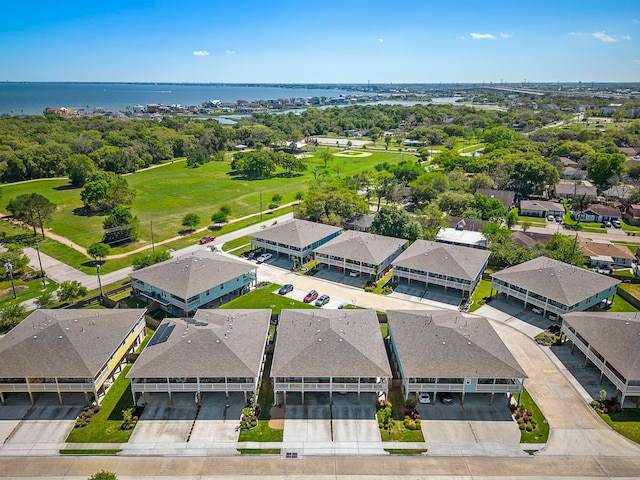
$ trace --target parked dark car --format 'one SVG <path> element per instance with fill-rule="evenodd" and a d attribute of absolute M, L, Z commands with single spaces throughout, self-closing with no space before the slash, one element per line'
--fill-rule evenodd
<path fill-rule="evenodd" d="M 292 284 L 285 284 L 280 288 L 278 292 L 280 295 L 284 295 L 292 291 L 293 291 L 294 288 Z"/>
<path fill-rule="evenodd" d="M 321 295 L 317 300 L 315 304 L 317 306 L 323 306 L 329 302 L 330 298 L 328 295 Z"/>
<path fill-rule="evenodd" d="M 307 303 L 309 303 L 317 299 L 318 297 L 318 295 L 317 291 L 313 290 L 311 290 L 304 298 L 304 302 Z"/>
<path fill-rule="evenodd" d="M 442 392 L 444 393 L 440 393 L 440 398 L 441 402 L 446 404 L 451 403 L 453 403 L 453 397 L 452 393 L 448 392 Z"/>
<path fill-rule="evenodd" d="M 212 242 L 216 239 L 216 236 L 204 236 L 206 237 L 202 237 L 199 241 L 199 244 L 206 244 Z"/>
<path fill-rule="evenodd" d="M 259 257 L 262 253 L 263 252 L 262 248 L 258 248 L 248 253 L 247 258 L 249 258 L 250 259 Z"/>

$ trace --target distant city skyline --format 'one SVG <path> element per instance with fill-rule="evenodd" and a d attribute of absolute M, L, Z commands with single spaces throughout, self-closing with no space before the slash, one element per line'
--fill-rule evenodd
<path fill-rule="evenodd" d="M 84 2 L 63 0 L 59 2 L 11 2 L 3 6 L 4 27 L 0 31 L 0 81 L 71 82 L 310 83 L 430 83 L 613 82 L 640 82 L 640 3 L 636 0 L 601 2 L 582 0 L 521 2 L 461 0 L 457 2 L 401 1 L 392 3 L 377 1 L 245 1 L 225 2 L 198 0 L 173 1 L 151 0 Z"/>

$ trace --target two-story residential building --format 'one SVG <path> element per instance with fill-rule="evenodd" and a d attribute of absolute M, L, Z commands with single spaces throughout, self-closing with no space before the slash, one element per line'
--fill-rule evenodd
<path fill-rule="evenodd" d="M 299 393 L 303 404 L 305 393 L 327 393 L 331 404 L 334 392 L 341 393 L 356 392 L 360 401 L 360 393 L 387 394 L 392 375 L 376 313 L 372 310 L 323 310 L 282 310 L 279 320 L 271 372 L 274 389 L 274 403 L 287 402 L 287 394 Z"/>
<path fill-rule="evenodd" d="M 339 235 L 342 228 L 304 220 L 293 219 L 272 226 L 253 234 L 250 239 L 252 247 L 261 248 L 279 257 L 283 255 L 293 261 L 294 266 L 303 264 L 313 258 L 313 250 L 323 245 Z"/>
<path fill-rule="evenodd" d="M 571 352 L 577 347 L 585 356 L 585 365 L 590 362 L 600 370 L 600 382 L 604 375 L 616 388 L 615 396 L 621 395 L 620 403 L 624 408 L 625 398 L 634 397 L 636 408 L 640 400 L 640 319 L 637 312 L 580 312 L 563 315 L 562 331 L 572 343 Z"/>
<path fill-rule="evenodd" d="M 438 285 L 446 288 L 453 288 L 462 291 L 463 296 L 470 296 L 480 279 L 488 263 L 490 252 L 485 250 L 424 240 L 415 240 L 393 263 L 393 281 L 397 283 L 405 281 L 410 285 L 415 282 L 426 289 L 431 285 Z"/>
<path fill-rule="evenodd" d="M 494 289 L 506 295 L 507 299 L 514 298 L 524 302 L 524 308 L 531 306 L 540 310 L 543 314 L 550 313 L 556 315 L 562 315 L 568 312 L 586 310 L 615 295 L 618 281 L 613 278 L 546 257 L 542 256 L 492 274 L 491 295 Z"/>
<path fill-rule="evenodd" d="M 467 394 L 488 393 L 492 404 L 495 394 L 521 393 L 526 374 L 486 318 L 449 310 L 423 310 L 395 311 L 391 310 L 387 312 L 389 337 L 392 354 L 398 366 L 402 382 L 404 398 L 424 392 L 429 392 L 434 400 L 438 393 L 448 392 L 459 393 L 462 405 Z"/>
<path fill-rule="evenodd" d="M 608 243 L 601 243 L 579 238 L 579 245 L 582 251 L 589 259 L 589 265 L 593 268 L 608 269 L 612 267 L 621 268 L 632 268 L 635 257 L 626 247 Z"/>
<path fill-rule="evenodd" d="M 271 311 L 266 309 L 218 309 L 214 310 L 198 310 L 192 318 L 168 318 L 163 320 L 127 375 L 131 380 L 131 389 L 136 403 L 149 403 L 148 393 L 166 392 L 171 402 L 174 393 L 197 394 L 199 402 L 206 393 L 224 393 L 228 397 L 230 392 L 244 392 L 245 402 L 251 394 L 257 393 L 269 331 Z"/>
<path fill-rule="evenodd" d="M 626 209 L 624 216 L 624 220 L 631 225 L 636 225 L 634 226 L 640 225 L 640 205 L 636 204 L 630 204 Z"/>
<path fill-rule="evenodd" d="M 189 316 L 198 309 L 216 306 L 247 291 L 257 283 L 257 266 L 203 249 L 193 254 L 172 259 L 131 273 L 132 294 L 150 303 L 156 303 L 164 310 L 173 315 L 182 316 Z"/>
<path fill-rule="evenodd" d="M 145 338 L 145 309 L 84 310 L 80 309 L 37 309 L 0 339 L 0 399 L 4 403 L 8 394 L 17 393 L 27 393 L 33 405 L 34 395 L 56 393 L 61 405 L 64 393 L 77 392 L 83 393 L 88 404 L 94 401 L 100 402 L 107 389 L 122 370 L 128 353 L 133 353 Z"/>
<path fill-rule="evenodd" d="M 563 216 L 565 212 L 565 208 L 561 203 L 538 200 L 520 200 L 519 215 L 523 216 L 546 217 L 549 215 L 558 216 Z"/>
<path fill-rule="evenodd" d="M 392 261 L 402 253 L 404 246 L 409 242 L 405 239 L 397 238 L 349 230 L 336 237 L 314 250 L 315 260 L 330 268 L 340 269 L 344 272 L 356 272 L 360 275 L 365 274 L 377 278 L 384 274 L 390 267 Z"/>

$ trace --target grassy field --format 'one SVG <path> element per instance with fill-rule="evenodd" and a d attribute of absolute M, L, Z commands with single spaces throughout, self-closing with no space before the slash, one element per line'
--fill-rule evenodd
<path fill-rule="evenodd" d="M 127 176 L 128 183 L 138 193 L 132 207 L 132 213 L 138 217 L 141 244 L 151 242 L 151 220 L 155 242 L 178 235 L 181 230 L 181 219 L 187 213 L 197 213 L 201 218 L 201 226 L 207 226 L 211 215 L 223 205 L 230 205 L 232 219 L 260 211 L 261 192 L 263 209 L 267 208 L 274 194 L 281 194 L 283 203 L 293 202 L 297 192 L 306 190 L 308 181 L 313 178 L 313 167 L 323 166 L 322 160 L 311 157 L 307 159 L 308 170 L 301 175 L 290 178 L 279 174 L 270 179 L 250 181 L 231 176 L 230 161 L 212 162 L 195 169 L 188 168 L 184 162 L 178 162 Z M 45 196 L 58 206 L 50 226 L 52 231 L 86 247 L 101 239 L 103 216 L 83 216 L 80 189 L 70 187 L 67 180 L 44 179 L 39 181 L 2 186 L 4 203 L 20 194 L 36 192 Z M 329 170 L 337 176 L 336 167 L 340 170 L 339 175 L 345 177 L 370 169 L 376 164 L 384 162 L 397 163 L 404 157 L 401 153 L 391 151 L 387 152 L 373 152 L 371 156 L 359 158 L 346 158 L 334 157 L 329 163 Z M 413 155 L 405 154 L 405 159 L 416 159 Z M 120 253 L 118 248 L 111 253 Z"/>
<path fill-rule="evenodd" d="M 603 420 L 617 432 L 635 442 L 640 444 L 640 408 L 634 409 L 625 409 L 618 413 L 606 414 L 602 414 L 600 415 Z"/>
<path fill-rule="evenodd" d="M 278 295 L 277 291 L 282 285 L 271 284 L 270 285 L 256 289 L 221 306 L 222 309 L 271 309 L 273 314 L 278 314 L 284 309 L 319 308 L 312 305 L 294 300 L 285 296 Z"/>
<path fill-rule="evenodd" d="M 637 312 L 638 310 L 632 305 L 621 297 L 616 294 L 613 301 L 612 305 L 606 310 L 609 312 Z"/>

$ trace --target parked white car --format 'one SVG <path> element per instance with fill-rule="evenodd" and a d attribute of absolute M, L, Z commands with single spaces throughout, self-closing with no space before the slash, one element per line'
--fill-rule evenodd
<path fill-rule="evenodd" d="M 257 263 L 259 264 L 264 262 L 272 258 L 274 256 L 270 253 L 266 253 L 257 258 Z"/>
<path fill-rule="evenodd" d="M 431 398 L 429 393 L 427 392 L 419 392 L 418 395 L 418 399 L 419 403 L 424 404 L 430 404 L 431 402 Z"/>

